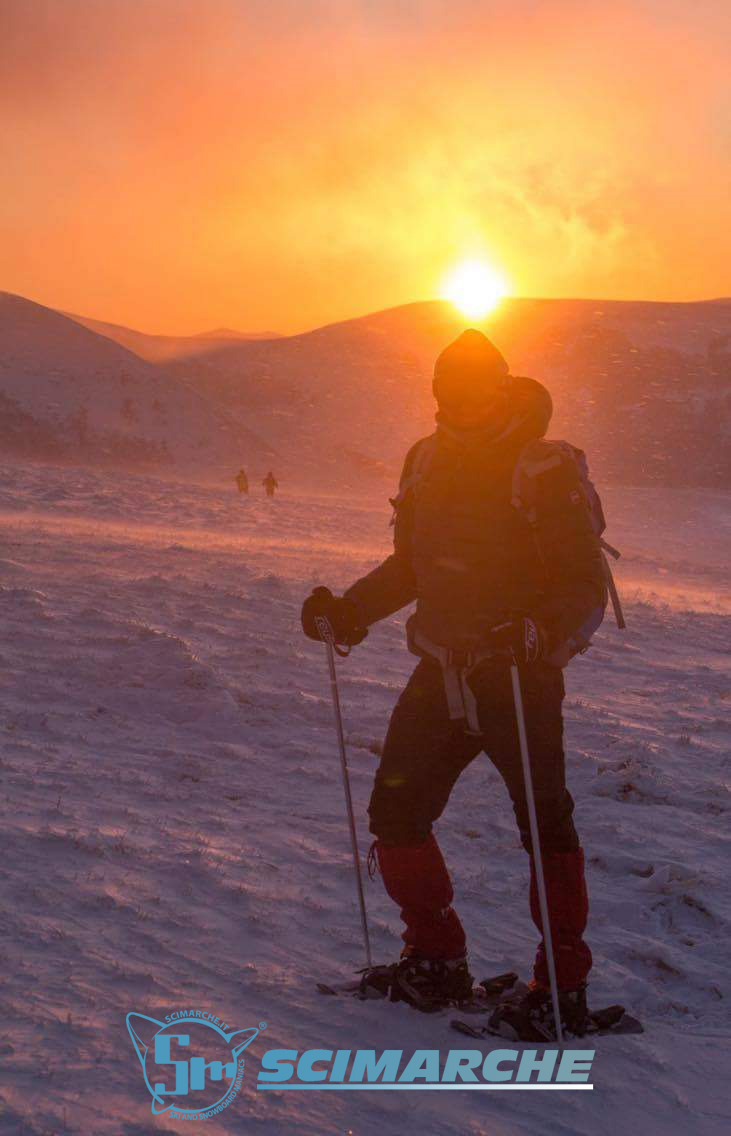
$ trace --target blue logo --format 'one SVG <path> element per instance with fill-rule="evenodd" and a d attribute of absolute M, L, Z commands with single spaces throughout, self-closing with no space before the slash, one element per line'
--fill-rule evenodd
<path fill-rule="evenodd" d="M 129 1013 L 126 1018 L 128 1030 L 141 1064 L 146 1085 L 152 1097 L 151 1110 L 154 1115 L 168 1113 L 173 1119 L 206 1119 L 219 1113 L 235 1099 L 240 1088 L 245 1061 L 239 1055 L 267 1025 L 263 1022 L 257 1027 L 231 1031 L 228 1023 L 208 1013 L 199 1011 L 179 1011 L 168 1015 L 161 1021 L 142 1014 Z M 242 1039 L 232 1046 L 235 1037 Z"/>

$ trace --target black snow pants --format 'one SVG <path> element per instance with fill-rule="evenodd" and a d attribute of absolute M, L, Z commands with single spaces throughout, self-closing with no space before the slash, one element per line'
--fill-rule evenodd
<path fill-rule="evenodd" d="M 386 844 L 399 845 L 421 844 L 430 834 L 433 822 L 441 816 L 459 775 L 484 750 L 500 773 L 510 795 L 523 845 L 530 851 L 530 838 L 509 666 L 502 660 L 485 662 L 469 681 L 476 695 L 482 738 L 465 733 L 462 722 L 450 721 L 440 666 L 423 659 L 412 675 L 392 714 L 369 808 L 371 832 Z M 572 817 L 574 803 L 565 785 L 562 708 L 564 689 L 562 670 L 541 663 L 521 668 L 521 682 L 542 851 L 574 851 L 579 844 Z"/>
<path fill-rule="evenodd" d="M 482 736 L 466 734 L 463 723 L 450 720 L 440 666 L 430 660 L 420 661 L 393 711 L 369 807 L 370 829 L 376 838 L 376 852 L 388 894 L 399 904 L 404 922 L 406 949 L 432 957 L 456 957 L 465 951 L 465 939 L 460 921 L 451 905 L 453 896 L 450 879 L 431 827 L 441 815 L 460 773 L 484 750 L 507 786 L 523 845 L 531 857 L 530 908 L 535 923 L 542 932 L 509 665 L 502 659 L 485 661 L 469 678 L 477 703 Z M 559 982 L 566 989 L 584 982 L 592 957 L 582 938 L 588 912 L 582 853 L 573 821 L 574 804 L 565 782 L 562 707 L 564 688 L 562 671 L 542 662 L 521 667 L 521 682 L 542 855 Z M 534 975 L 541 985 L 548 981 L 543 943 L 539 945 Z"/>

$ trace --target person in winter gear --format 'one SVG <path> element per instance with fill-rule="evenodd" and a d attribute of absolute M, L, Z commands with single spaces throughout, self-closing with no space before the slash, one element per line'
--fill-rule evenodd
<path fill-rule="evenodd" d="M 607 603 L 604 570 L 598 539 L 587 510 L 577 467 L 557 444 L 545 443 L 547 459 L 535 463 L 530 514 L 515 507 L 518 459 L 545 434 L 553 408 L 547 389 L 533 379 L 511 375 L 503 356 L 482 333 L 470 329 L 442 352 L 435 365 L 433 389 L 438 405 L 436 434 L 415 444 L 407 455 L 394 508 L 394 552 L 343 595 L 358 611 L 357 625 L 365 628 L 416 600 L 416 610 L 407 622 L 408 649 L 421 658 L 393 711 L 369 807 L 374 852 L 387 892 L 401 910 L 406 957 L 431 963 L 465 960 L 466 936 L 454 906 L 451 880 L 432 829 L 462 771 L 484 750 L 497 768 L 510 795 L 521 840 L 531 859 L 530 911 L 537 928 L 542 931 L 509 666 L 513 657 L 519 667 L 558 982 L 562 991 L 581 991 L 591 966 L 591 953 L 583 938 L 588 911 L 583 854 L 573 821 L 574 804 L 565 782 L 562 709 L 565 648 L 593 610 Z M 547 991 L 548 977 L 544 945 L 540 941 L 534 965 L 534 988 Z"/>
<path fill-rule="evenodd" d="M 358 645 L 368 634 L 367 629 L 361 622 L 358 608 L 353 602 L 342 597 L 335 597 L 328 588 L 320 586 L 315 588 L 311 594 L 305 601 L 302 608 L 301 619 L 303 630 L 308 637 L 315 640 L 321 639 L 316 624 L 316 617 L 325 617 L 332 627 L 336 643 L 347 646 Z"/>
<path fill-rule="evenodd" d="M 248 478 L 244 469 L 241 468 L 235 479 L 238 488 L 239 494 L 248 494 L 249 490 L 249 485 Z"/>
<path fill-rule="evenodd" d="M 275 491 L 278 487 L 278 482 L 270 470 L 262 481 L 267 497 L 273 497 Z"/>

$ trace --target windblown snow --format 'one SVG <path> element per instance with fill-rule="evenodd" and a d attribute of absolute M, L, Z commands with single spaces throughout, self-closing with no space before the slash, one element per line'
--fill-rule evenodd
<path fill-rule="evenodd" d="M 394 1093 L 255 1093 L 257 1061 L 262 1049 L 450 1048 L 477 1047 L 448 1028 L 450 1014 L 423 1016 L 405 1006 L 321 998 L 313 984 L 347 977 L 364 962 L 323 650 L 303 638 L 298 623 L 301 598 L 316 581 L 343 587 L 389 550 L 388 503 L 308 496 L 238 499 L 234 493 L 139 477 L 7 464 L 0 468 L 0 627 L 3 966 L 0 981 L 0 1134 L 128 1136 L 189 1130 L 183 1122 L 151 1118 L 149 1097 L 124 1024 L 129 1010 L 157 1017 L 181 1008 L 206 1008 L 241 1029 L 266 1020 L 268 1028 L 249 1049 L 241 1096 L 205 1129 L 210 1133 L 391 1136 L 417 1130 L 439 1136 L 613 1136 L 619 1130 L 653 1136 L 717 1136 L 728 1127 L 729 931 L 728 599 L 723 598 L 725 494 L 708 490 L 623 489 L 604 493 L 610 540 L 624 551 L 617 572 L 630 626 L 622 635 L 607 621 L 593 649 L 567 672 L 568 775 L 588 861 L 591 907 L 588 938 L 596 959 L 590 996 L 597 1005 L 621 1000 L 646 1022 L 644 1036 L 598 1039 L 590 1093 L 412 1093 L 405 1102 Z M 471 942 L 471 966 L 477 977 L 530 966 L 536 936 L 527 909 L 527 866 L 505 792 L 486 758 L 465 773 L 438 828 Z M 401 614 L 379 626 L 339 669 L 362 851 L 367 847 L 365 808 L 388 716 L 410 668 Z M 376 880 L 366 886 L 376 957 L 390 961 L 399 949 L 398 915 Z"/>

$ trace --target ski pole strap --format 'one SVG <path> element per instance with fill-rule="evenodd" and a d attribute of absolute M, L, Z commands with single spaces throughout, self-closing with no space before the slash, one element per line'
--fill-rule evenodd
<path fill-rule="evenodd" d="M 371 844 L 368 851 L 366 863 L 369 879 L 374 880 L 379 871 L 379 866 L 376 849 L 378 841 L 376 838 Z"/>

